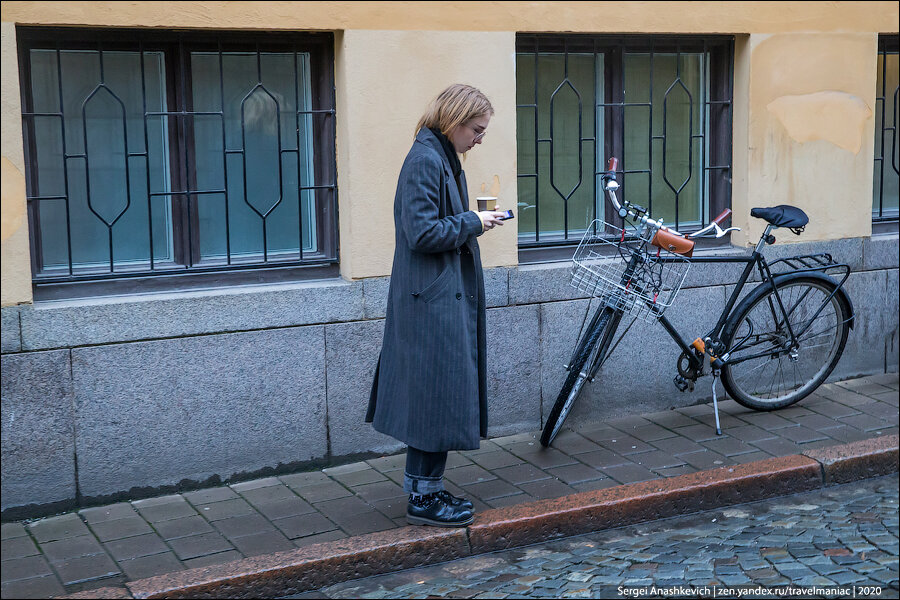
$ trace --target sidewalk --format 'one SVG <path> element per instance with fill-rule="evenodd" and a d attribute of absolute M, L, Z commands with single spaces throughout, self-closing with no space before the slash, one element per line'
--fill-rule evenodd
<path fill-rule="evenodd" d="M 406 497 L 401 488 L 405 455 L 401 454 L 316 471 L 262 479 L 228 486 L 92 508 L 36 521 L 2 524 L 2 597 L 43 598 L 99 588 L 121 588 L 121 597 L 128 597 L 127 582 L 380 532 L 434 528 L 405 528 Z M 736 466 L 884 436 L 898 435 L 898 377 L 896 373 L 828 384 L 794 407 L 771 413 L 753 412 L 729 400 L 719 404 L 724 436 L 716 436 L 711 404 L 612 420 L 562 432 L 551 449 L 542 449 L 534 432 L 484 441 L 478 451 L 451 452 L 445 477 L 451 493 L 468 496 L 480 512 L 642 482 L 682 481 L 684 475 L 727 466 Z M 354 545 L 352 538 L 340 547 Z"/>

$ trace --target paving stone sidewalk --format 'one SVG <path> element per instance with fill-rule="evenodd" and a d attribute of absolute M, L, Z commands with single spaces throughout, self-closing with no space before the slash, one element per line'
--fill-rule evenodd
<path fill-rule="evenodd" d="M 92 508 L 44 519 L 2 524 L 2 597 L 45 598 L 88 589 L 121 585 L 126 581 L 305 546 L 315 543 L 405 526 L 406 497 L 401 490 L 405 453 L 315 471 L 262 479 L 220 487 Z M 828 384 L 796 406 L 770 413 L 750 411 L 729 400 L 719 404 L 724 436 L 715 435 L 712 406 L 707 404 L 595 423 L 562 432 L 550 450 L 540 447 L 537 431 L 483 441 L 480 450 L 450 453 L 446 475 L 448 490 L 471 498 L 478 511 L 623 484 L 668 477 L 898 433 L 898 375 L 894 373 Z"/>
<path fill-rule="evenodd" d="M 335 584 L 323 589 L 287 597 L 296 599 L 359 598 L 595 598 L 736 597 L 735 588 L 747 593 L 748 598 L 787 597 L 897 598 L 898 583 L 898 478 L 896 474 L 788 496 L 541 543 L 523 548 L 466 557 L 447 562 Z M 807 593 L 787 594 L 786 585 Z"/>

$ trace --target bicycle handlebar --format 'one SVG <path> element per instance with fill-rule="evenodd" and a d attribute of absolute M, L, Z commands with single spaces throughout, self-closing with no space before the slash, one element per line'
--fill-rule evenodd
<path fill-rule="evenodd" d="M 727 208 L 702 229 L 689 235 L 684 234 L 664 225 L 661 220 L 657 221 L 649 217 L 646 213 L 633 210 L 628 202 L 620 203 L 616 195 L 619 185 L 616 180 L 616 172 L 619 160 L 615 157 L 608 158 L 607 172 L 600 178 L 604 182 L 604 187 L 620 218 L 630 217 L 637 220 L 642 225 L 649 226 L 659 230 L 663 230 L 687 239 L 700 236 L 711 231 L 715 230 L 717 238 L 732 230 L 740 230 L 734 227 L 723 230 L 720 225 L 733 215 L 731 209 Z"/>
<path fill-rule="evenodd" d="M 711 221 L 711 222 L 715 223 L 721 226 L 727 219 L 731 217 L 732 213 L 731 208 L 727 208 L 722 211 L 723 212 Z"/>

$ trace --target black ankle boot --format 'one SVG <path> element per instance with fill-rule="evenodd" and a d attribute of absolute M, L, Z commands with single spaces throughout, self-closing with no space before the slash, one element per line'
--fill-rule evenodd
<path fill-rule="evenodd" d="M 446 490 L 441 490 L 435 494 L 446 503 L 452 506 L 461 508 L 473 511 L 474 507 L 472 502 L 470 500 L 463 498 L 454 496 Z"/>
<path fill-rule="evenodd" d="M 446 502 L 440 497 L 438 493 L 421 496 L 416 498 L 411 496 L 407 508 L 407 523 L 414 525 L 427 525 L 443 527 L 461 527 L 470 524 L 474 519 L 472 511 L 458 506 L 454 506 Z"/>

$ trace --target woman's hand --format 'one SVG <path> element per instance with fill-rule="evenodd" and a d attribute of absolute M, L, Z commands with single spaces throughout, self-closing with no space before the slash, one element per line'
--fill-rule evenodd
<path fill-rule="evenodd" d="M 482 222 L 484 227 L 484 232 L 492 229 L 498 225 L 502 226 L 503 224 L 502 217 L 506 216 L 504 212 L 496 211 L 481 211 L 477 213 Z"/>

